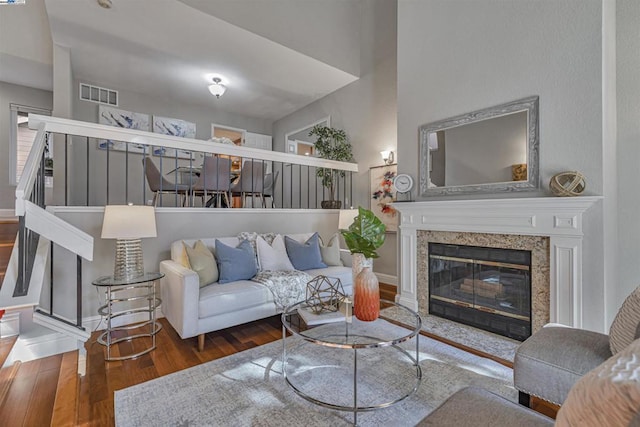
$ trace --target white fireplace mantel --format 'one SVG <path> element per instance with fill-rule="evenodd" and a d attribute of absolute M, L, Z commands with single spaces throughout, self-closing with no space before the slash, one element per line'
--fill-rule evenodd
<path fill-rule="evenodd" d="M 397 301 L 418 311 L 417 280 L 417 230 L 424 230 L 545 236 L 550 237 L 550 321 L 576 327 L 583 327 L 582 277 L 584 225 L 583 214 L 603 198 L 599 196 L 562 198 L 556 197 L 465 200 L 447 200 L 412 202 L 397 202 L 392 205 L 400 212 L 399 253 L 399 285 Z"/>

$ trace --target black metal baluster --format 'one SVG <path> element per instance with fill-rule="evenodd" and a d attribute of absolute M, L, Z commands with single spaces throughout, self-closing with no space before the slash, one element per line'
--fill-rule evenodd
<path fill-rule="evenodd" d="M 299 174 L 298 187 L 299 191 L 298 208 L 302 208 L 302 187 L 301 183 L 302 179 L 302 166 L 303 165 L 299 164 Z"/>
<path fill-rule="evenodd" d="M 129 200 L 128 195 L 128 186 L 129 164 L 129 144 L 127 141 L 125 148 L 125 204 L 128 204 Z"/>
<path fill-rule="evenodd" d="M 159 190 L 156 197 L 156 204 L 159 196 L 159 207 L 162 207 L 163 203 L 163 171 L 163 165 L 164 153 L 161 149 L 160 154 L 160 159 L 159 161 L 160 165 L 159 169 L 160 177 L 160 183 Z M 153 153 L 153 149 L 152 147 L 152 151 Z"/>
<path fill-rule="evenodd" d="M 110 149 L 108 144 L 107 146 L 107 152 L 106 173 L 106 205 L 110 204 L 109 203 L 109 188 L 110 168 Z M 87 147 L 87 152 L 88 150 L 88 145 Z M 88 168 L 87 170 L 87 175 L 88 173 Z M 87 202 L 87 207 L 88 205 L 88 200 Z"/>
<path fill-rule="evenodd" d="M 18 272 L 16 284 L 13 295 L 14 297 L 22 295 L 22 289 L 24 288 L 25 274 L 25 254 L 27 249 L 26 246 L 26 241 L 25 214 L 19 216 L 18 243 Z"/>
<path fill-rule="evenodd" d="M 307 208 L 308 210 L 311 205 L 311 188 L 309 187 L 311 184 L 311 176 L 309 172 L 311 170 L 311 166 L 307 166 Z"/>
<path fill-rule="evenodd" d="M 178 206 L 178 189 L 177 185 L 179 176 L 178 165 L 178 150 L 174 148 L 175 154 L 175 158 L 174 167 L 175 165 L 174 172 L 174 201 L 176 206 Z"/>
<path fill-rule="evenodd" d="M 146 186 L 145 184 L 146 172 L 147 152 L 146 154 L 147 146 L 148 145 L 144 145 L 143 148 L 143 157 L 142 161 L 143 165 L 142 178 L 142 205 L 146 205 L 147 204 L 146 197 Z"/>
<path fill-rule="evenodd" d="M 64 157 L 64 205 L 68 207 L 68 152 L 69 138 L 69 134 L 65 134 Z"/>
<path fill-rule="evenodd" d="M 49 313 L 53 314 L 53 297 L 54 293 L 53 288 L 54 264 L 54 243 L 50 241 L 50 265 L 49 278 L 50 282 L 49 287 L 50 292 Z"/>
<path fill-rule="evenodd" d="M 77 255 L 77 272 L 76 295 L 76 303 L 77 307 L 76 314 L 76 326 L 82 329 L 82 259 L 80 255 Z"/>
<path fill-rule="evenodd" d="M 85 143 L 86 149 L 86 206 L 89 206 L 89 186 L 90 182 L 89 177 L 89 139 L 90 138 L 86 137 L 86 145 Z M 109 146 L 107 143 L 107 156 L 109 151 Z"/>

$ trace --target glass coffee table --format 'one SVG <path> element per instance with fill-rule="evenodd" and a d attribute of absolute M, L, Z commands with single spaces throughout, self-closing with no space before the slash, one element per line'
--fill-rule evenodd
<path fill-rule="evenodd" d="M 419 334 L 422 323 L 420 316 L 412 310 L 395 302 L 380 300 L 383 307 L 394 307 L 398 310 L 405 311 L 410 322 L 406 329 L 392 324 L 380 318 L 371 322 L 360 321 L 347 310 L 332 316 L 330 322 L 309 326 L 297 312 L 308 307 L 306 302 L 299 302 L 286 308 L 282 315 L 283 333 L 283 375 L 288 385 L 300 396 L 312 403 L 335 410 L 353 412 L 353 422 L 357 426 L 358 413 L 386 408 L 403 400 L 415 393 L 421 383 L 422 371 L 419 363 Z M 302 339 L 288 344 L 285 339 L 287 331 Z M 415 353 L 412 344 L 406 341 L 415 340 Z"/>

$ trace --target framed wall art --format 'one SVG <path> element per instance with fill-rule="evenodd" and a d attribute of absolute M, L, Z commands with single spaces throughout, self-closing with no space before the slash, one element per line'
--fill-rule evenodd
<path fill-rule="evenodd" d="M 159 116 L 153 116 L 153 132 L 161 134 L 195 139 L 196 135 L 196 124 L 179 119 L 170 118 Z M 174 158 L 176 157 L 189 159 L 193 158 L 193 153 L 189 151 L 162 147 L 154 146 L 153 151 L 153 155 Z"/>
<path fill-rule="evenodd" d="M 111 126 L 150 132 L 149 115 L 141 113 L 137 113 L 116 108 L 103 105 L 99 105 L 98 114 L 99 114 L 98 123 Z M 149 150 L 145 145 L 111 140 L 98 140 L 98 148 L 104 150 L 127 151 L 131 153 L 144 153 Z"/>
<path fill-rule="evenodd" d="M 397 173 L 397 164 L 388 165 L 370 168 L 370 181 L 371 185 L 370 198 L 370 210 L 387 226 L 387 232 L 397 232 L 398 215 L 398 211 L 389 204 L 396 200 L 396 195 L 393 186 L 393 180 Z"/>

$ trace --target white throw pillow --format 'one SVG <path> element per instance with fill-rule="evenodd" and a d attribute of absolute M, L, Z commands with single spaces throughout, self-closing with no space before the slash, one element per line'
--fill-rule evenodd
<path fill-rule="evenodd" d="M 278 234 L 274 239 L 271 245 L 259 235 L 256 239 L 256 245 L 259 264 L 262 271 L 280 271 L 295 270 L 295 269 L 288 257 L 283 236 Z"/>
<path fill-rule="evenodd" d="M 625 348 L 585 375 L 572 387 L 556 418 L 556 426 L 561 427 L 579 426 L 583 427 L 620 426 L 631 426 L 634 419 L 640 411 L 640 339 L 634 341 Z"/>

